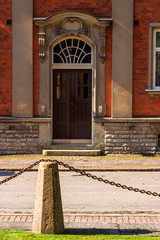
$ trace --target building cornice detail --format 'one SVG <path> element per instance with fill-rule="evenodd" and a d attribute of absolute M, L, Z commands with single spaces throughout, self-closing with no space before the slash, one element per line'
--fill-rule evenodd
<path fill-rule="evenodd" d="M 150 117 L 146 118 L 148 117 L 142 118 L 144 117 L 140 118 L 120 118 L 104 117 L 94 117 L 94 122 L 105 123 L 140 123 L 140 122 L 144 123 L 146 122 L 151 123 L 155 123 L 160 122 L 160 118 L 159 117 L 155 118 L 157 117 Z"/>
<path fill-rule="evenodd" d="M 92 25 L 97 25 L 99 27 L 105 27 L 109 26 L 109 23 L 113 20 L 110 18 L 98 18 L 94 16 L 84 13 L 80 12 L 68 11 L 64 11 L 66 12 L 61 12 L 51 15 L 47 17 L 36 17 L 32 19 L 36 22 L 36 25 L 46 26 L 52 24 L 57 24 L 55 23 L 61 21 L 65 18 L 71 17 L 74 18 L 79 18 L 86 22 L 90 23 Z"/>
<path fill-rule="evenodd" d="M 51 118 L 22 118 L 18 117 L 20 118 L 12 117 L 0 117 L 0 123 L 11 123 L 22 122 L 26 123 L 24 122 L 29 123 L 40 123 L 51 122 Z"/>

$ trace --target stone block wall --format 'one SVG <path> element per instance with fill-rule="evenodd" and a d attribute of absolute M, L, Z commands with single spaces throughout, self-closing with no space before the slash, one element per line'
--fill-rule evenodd
<path fill-rule="evenodd" d="M 19 123 L 8 123 L 4 122 L 0 123 L 0 155 L 5 154 L 12 154 L 39 153 L 39 124 L 37 123 L 23 123 L 25 122 Z"/>
<path fill-rule="evenodd" d="M 137 118 L 129 119 L 123 119 L 101 118 L 95 118 L 93 125 L 93 144 L 90 149 L 101 149 L 103 154 L 107 154 L 111 153 L 118 154 L 155 154 L 158 149 L 158 142 L 160 143 L 160 128 L 160 118 L 158 121 L 156 118 L 152 119 L 135 119 Z M 51 119 L 37 118 L 27 119 L 9 119 L 0 119 L 0 155 L 7 154 L 18 154 L 41 153 L 45 145 L 45 149 L 51 146 L 51 131 Z"/>
<path fill-rule="evenodd" d="M 135 153 L 150 154 L 154 154 L 157 150 L 157 140 L 158 142 L 157 136 L 159 133 L 160 123 L 148 123 L 142 122 L 136 123 L 132 122 L 128 123 L 114 123 L 109 122 L 104 124 L 105 136 L 105 153 L 113 153 L 117 154 L 122 153 Z"/>

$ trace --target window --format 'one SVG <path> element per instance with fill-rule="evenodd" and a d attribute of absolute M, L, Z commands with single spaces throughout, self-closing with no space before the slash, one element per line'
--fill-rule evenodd
<path fill-rule="evenodd" d="M 160 88 L 160 30 L 154 30 L 154 34 L 153 47 L 153 59 L 154 57 L 153 62 L 153 88 Z"/>
<path fill-rule="evenodd" d="M 81 40 L 77 39 L 66 39 L 57 44 L 53 49 L 53 63 L 60 64 L 91 64 L 91 48 L 88 44 Z"/>
<path fill-rule="evenodd" d="M 160 23 L 150 23 L 149 26 L 149 70 L 148 77 L 149 75 L 148 84 L 148 89 L 145 90 L 145 91 L 149 96 L 150 98 L 159 97 L 160 97 Z"/>
<path fill-rule="evenodd" d="M 66 97 L 66 73 L 59 73 L 59 71 L 56 75 L 56 99 L 65 99 Z"/>

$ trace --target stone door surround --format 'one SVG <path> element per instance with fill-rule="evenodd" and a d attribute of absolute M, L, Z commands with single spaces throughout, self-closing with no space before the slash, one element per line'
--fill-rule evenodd
<path fill-rule="evenodd" d="M 104 116 L 106 111 L 105 96 L 105 55 L 106 33 L 106 27 L 110 24 L 111 19 L 105 18 L 98 18 L 84 13 L 68 11 L 69 12 L 61 12 L 45 18 L 34 18 L 35 23 L 39 28 L 39 46 L 40 68 L 40 92 L 39 111 L 39 115 L 43 117 L 47 117 L 52 115 L 52 91 L 51 93 L 52 85 L 52 68 L 56 69 L 56 65 L 52 64 L 52 54 L 51 54 L 53 46 L 64 39 L 71 37 L 74 37 L 78 39 L 81 39 L 86 42 L 92 47 L 93 53 L 93 62 L 91 66 L 88 66 L 88 68 L 92 69 L 93 75 L 93 83 L 92 96 L 93 94 L 92 102 L 93 116 Z M 83 65 L 74 64 L 74 66 L 64 65 L 63 64 L 63 68 L 67 69 L 71 68 L 83 68 Z"/>

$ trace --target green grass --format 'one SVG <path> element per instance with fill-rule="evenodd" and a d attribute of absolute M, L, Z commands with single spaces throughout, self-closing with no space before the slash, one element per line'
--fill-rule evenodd
<path fill-rule="evenodd" d="M 11 231 L 4 230 L 0 230 L 0 240 L 89 240 L 87 239 L 92 240 L 144 240 L 160 240 L 160 237 L 139 236 L 133 236 L 135 235 L 130 236 L 126 236 L 106 235 L 51 235 L 35 234 L 31 232 L 19 231 L 9 230 Z"/>

